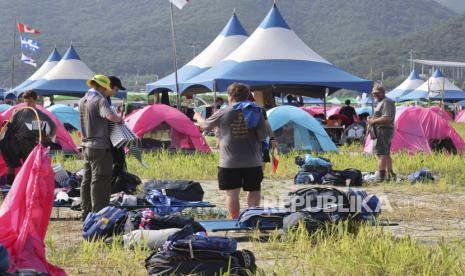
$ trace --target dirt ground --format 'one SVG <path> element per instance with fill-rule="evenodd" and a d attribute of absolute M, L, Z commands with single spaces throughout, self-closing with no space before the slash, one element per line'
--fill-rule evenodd
<path fill-rule="evenodd" d="M 444 188 L 432 186 L 423 187 L 419 184 L 414 186 L 407 184 L 383 184 L 385 185 L 372 186 L 363 188 L 369 193 L 376 194 L 381 200 L 383 209 L 381 218 L 397 225 L 384 227 L 387 231 L 391 231 L 395 236 L 402 237 L 408 235 L 420 242 L 428 244 L 440 241 L 465 241 L 465 187 Z M 52 214 L 53 218 L 48 232 L 57 244 L 82 241 L 81 230 L 81 221 L 71 219 L 79 216 L 79 212 L 64 210 L 59 211 L 60 219 L 55 219 L 58 214 L 56 208 Z M 291 181 L 279 181 L 265 180 L 263 184 L 263 197 L 266 206 L 281 207 L 284 203 L 276 199 L 280 197 L 285 197 L 288 192 L 303 187 L 294 185 Z M 217 190 L 217 181 L 200 181 L 205 192 L 205 199 L 221 209 L 225 209 L 225 194 Z M 246 193 L 241 194 L 241 206 L 246 207 Z"/>

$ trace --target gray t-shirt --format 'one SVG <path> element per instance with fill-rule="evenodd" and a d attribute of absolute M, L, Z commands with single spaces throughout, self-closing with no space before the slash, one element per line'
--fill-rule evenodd
<path fill-rule="evenodd" d="M 394 122 L 396 113 L 396 109 L 395 105 L 393 101 L 387 97 L 384 97 L 377 105 L 374 111 L 374 116 L 375 118 L 388 117 L 390 118 L 390 123 L 385 125 L 379 126 L 380 127 L 388 127 L 393 128 L 394 126 Z"/>
<path fill-rule="evenodd" d="M 111 149 L 111 143 L 109 135 L 109 122 L 106 118 L 112 111 L 106 98 L 94 89 L 90 89 L 83 98 L 82 97 L 79 103 L 79 108 L 81 120 L 81 132 L 82 146 L 84 147 L 98 149 Z"/>
<path fill-rule="evenodd" d="M 266 130 L 264 118 L 262 114 L 258 124 L 255 128 L 251 129 L 248 128 L 242 112 L 239 110 L 235 110 L 231 107 L 227 107 L 220 110 L 216 113 L 206 120 L 204 127 L 208 130 L 218 127 L 219 131 L 220 147 L 220 154 L 219 167 L 224 168 L 249 168 L 263 166 L 261 143 L 266 138 Z"/>

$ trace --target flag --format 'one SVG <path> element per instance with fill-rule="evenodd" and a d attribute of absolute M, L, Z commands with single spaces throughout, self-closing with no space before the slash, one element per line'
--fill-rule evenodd
<path fill-rule="evenodd" d="M 32 66 L 37 67 L 37 64 L 35 60 L 27 56 L 22 53 L 21 57 L 21 61 Z"/>
<path fill-rule="evenodd" d="M 179 9 L 181 9 L 191 0 L 168 0 Z"/>
<path fill-rule="evenodd" d="M 23 23 L 19 23 L 17 24 L 19 32 L 22 33 L 27 33 L 40 34 L 40 31 L 24 24 Z"/>
<path fill-rule="evenodd" d="M 39 45 L 38 41 L 33 40 L 26 37 L 20 36 L 21 42 L 21 48 L 24 49 L 30 50 L 30 51 L 35 53 L 36 52 L 39 50 Z"/>

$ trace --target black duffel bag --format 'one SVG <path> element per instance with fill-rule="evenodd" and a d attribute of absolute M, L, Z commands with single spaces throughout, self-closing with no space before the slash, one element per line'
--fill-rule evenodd
<path fill-rule="evenodd" d="M 346 186 L 347 184 L 350 186 L 362 186 L 363 179 L 361 171 L 356 169 L 348 169 L 344 170 L 333 170 L 327 173 L 322 179 L 323 184 L 326 184 L 338 186 Z"/>
<path fill-rule="evenodd" d="M 180 200 L 191 201 L 203 201 L 204 192 L 199 182 L 190 181 L 186 180 L 152 180 L 145 183 L 142 193 L 138 196 L 141 198 L 144 198 L 150 190 L 160 190 L 168 196 L 174 197 Z"/>

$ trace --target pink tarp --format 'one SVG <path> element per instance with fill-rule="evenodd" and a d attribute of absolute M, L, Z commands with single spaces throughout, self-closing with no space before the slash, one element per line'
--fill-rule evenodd
<path fill-rule="evenodd" d="M 37 105 L 37 109 L 41 111 L 52 119 L 55 124 L 57 128 L 56 135 L 56 139 L 57 143 L 61 145 L 63 151 L 77 153 L 79 153 L 78 149 L 74 142 L 72 138 L 61 122 L 50 112 L 46 109 L 41 106 Z M 14 111 L 18 108 L 25 106 L 25 104 L 18 104 L 8 109 L 0 114 L 0 123 L 10 119 Z M 7 167 L 4 160 L 0 154 L 0 175 L 4 175 L 7 171 Z"/>
<path fill-rule="evenodd" d="M 128 127 L 141 138 L 148 132 L 154 129 L 164 122 L 168 124 L 172 129 L 171 134 L 171 146 L 177 149 L 186 149 L 193 148 L 201 152 L 210 152 L 210 149 L 205 139 L 200 132 L 200 131 L 186 115 L 176 109 L 166 105 L 160 104 L 156 104 L 147 106 L 131 114 L 124 119 Z"/>
<path fill-rule="evenodd" d="M 449 137 L 454 144 L 458 152 L 462 153 L 465 149 L 465 142 L 450 124 L 436 113 L 429 108 L 415 107 L 407 107 L 397 112 L 395 120 L 395 131 L 390 152 L 406 151 L 411 154 L 422 151 L 422 152 L 431 153 L 431 141 L 434 139 L 444 139 Z M 365 152 L 371 152 L 372 146 L 372 140 L 368 137 L 365 146 Z"/>
<path fill-rule="evenodd" d="M 455 118 L 455 121 L 461 123 L 465 123 L 465 110 L 462 110 L 458 112 Z"/>
<path fill-rule="evenodd" d="M 442 109 L 438 106 L 434 106 L 429 108 L 443 118 L 448 121 L 452 121 L 453 119 L 452 115 L 449 111 Z"/>
<path fill-rule="evenodd" d="M 10 271 L 14 271 L 17 269 L 33 269 L 38 272 L 48 273 L 52 275 L 59 276 L 67 274 L 61 269 L 52 265 L 47 262 L 44 241 L 48 226 L 49 220 L 53 205 L 55 180 L 50 158 L 47 149 L 44 149 L 42 145 L 38 145 L 32 152 L 27 159 L 18 174 L 10 190 L 2 204 L 0 210 L 0 243 L 4 245 L 8 251 L 10 259 Z"/>
<path fill-rule="evenodd" d="M 313 116 L 321 114 L 324 114 L 324 107 L 320 106 L 307 106 L 301 108 L 308 113 Z M 341 106 L 334 106 L 330 108 L 328 106 L 326 111 L 328 119 L 331 115 L 338 114 L 341 108 Z"/>

